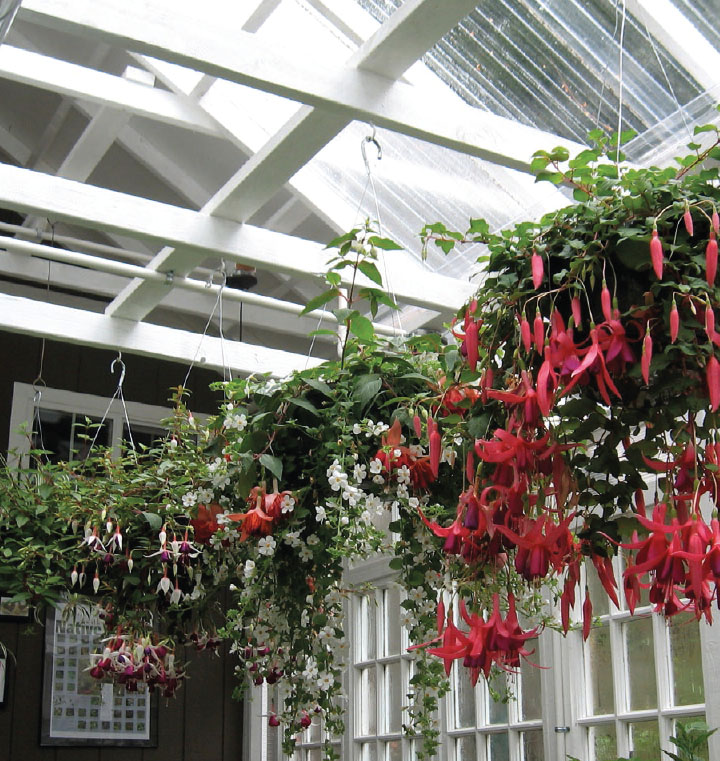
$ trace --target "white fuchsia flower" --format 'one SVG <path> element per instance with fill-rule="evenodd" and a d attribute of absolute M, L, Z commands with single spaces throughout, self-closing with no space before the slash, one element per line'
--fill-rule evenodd
<path fill-rule="evenodd" d="M 308 545 L 313 546 L 317 545 L 321 542 L 318 536 L 314 534 L 312 534 L 308 536 L 306 541 Z"/>
<path fill-rule="evenodd" d="M 312 551 L 307 546 L 303 546 L 300 550 L 299 555 L 302 561 L 306 562 L 312 559 L 313 555 Z"/>
<path fill-rule="evenodd" d="M 260 554 L 267 556 L 271 556 L 274 554 L 276 546 L 276 540 L 271 536 L 267 536 L 261 538 L 258 542 L 257 547 Z"/>
<path fill-rule="evenodd" d="M 317 637 L 319 641 L 326 644 L 330 642 L 334 637 L 334 632 L 331 626 L 325 626 L 318 632 Z"/>
<path fill-rule="evenodd" d="M 318 676 L 316 683 L 321 690 L 326 691 L 332 688 L 334 684 L 334 679 L 332 675 L 328 672 L 324 672 Z"/>
<path fill-rule="evenodd" d="M 191 507 L 195 504 L 197 500 L 197 496 L 195 492 L 189 492 L 184 494 L 182 498 L 182 502 L 184 507 Z"/>
<path fill-rule="evenodd" d="M 296 503 L 293 497 L 289 494 L 285 494 L 281 502 L 281 510 L 282 514 L 286 514 L 292 512 Z"/>
<path fill-rule="evenodd" d="M 256 569 L 256 565 L 254 561 L 250 559 L 245 561 L 243 570 L 243 574 L 244 578 L 248 579 L 252 577 L 255 573 Z"/>
<path fill-rule="evenodd" d="M 380 474 L 383 469 L 383 464 L 381 460 L 375 457 L 369 464 L 369 470 L 371 474 Z"/>
<path fill-rule="evenodd" d="M 367 474 L 367 469 L 366 465 L 362 464 L 355 464 L 353 475 L 356 482 L 360 483 L 366 478 Z"/>
<path fill-rule="evenodd" d="M 326 520 L 327 516 L 326 507 L 318 505 L 314 508 L 316 513 L 315 518 L 316 522 L 322 523 Z"/>
<path fill-rule="evenodd" d="M 407 595 L 408 599 L 414 602 L 418 603 L 423 601 L 426 597 L 425 590 L 420 587 L 415 587 L 408 590 Z"/>
<path fill-rule="evenodd" d="M 355 435 L 359 435 L 362 431 L 362 427 L 359 423 L 355 423 L 352 429 L 352 433 Z"/>
<path fill-rule="evenodd" d="M 411 476 L 410 470 L 407 465 L 403 465 L 399 468 L 398 468 L 396 473 L 397 479 L 400 484 L 408 485 L 410 484 Z"/>
<path fill-rule="evenodd" d="M 456 458 L 456 450 L 451 447 L 445 447 L 442 452 L 440 462 L 444 462 L 448 463 L 453 468 Z"/>

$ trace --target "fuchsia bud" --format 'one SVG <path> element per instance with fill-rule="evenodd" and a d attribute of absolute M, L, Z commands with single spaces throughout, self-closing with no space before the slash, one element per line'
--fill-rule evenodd
<path fill-rule="evenodd" d="M 581 326 L 581 305 L 579 297 L 576 296 L 571 299 L 571 307 L 573 319 L 576 326 Z"/>
<path fill-rule="evenodd" d="M 655 273 L 658 279 L 662 279 L 663 265 L 663 255 L 662 244 L 659 238 L 657 229 L 652 230 L 652 236 L 650 244 L 650 249 L 652 265 Z"/>
<path fill-rule="evenodd" d="M 685 211 L 683 217 L 684 222 L 686 230 L 689 236 L 693 236 L 694 232 L 693 221 L 691 213 L 689 207 L 686 202 Z"/>
<path fill-rule="evenodd" d="M 649 332 L 649 328 L 647 329 L 643 343 L 641 363 L 641 367 L 642 375 L 646 385 L 649 385 L 649 374 L 652 355 L 652 339 Z"/>
<path fill-rule="evenodd" d="M 534 250 L 531 259 L 531 264 L 533 283 L 535 290 L 539 289 L 544 277 L 544 264 L 541 256 L 537 254 Z"/>
<path fill-rule="evenodd" d="M 606 283 L 603 279 L 603 284 L 601 294 L 601 304 L 603 315 L 608 322 L 612 319 L 611 299 L 611 295 Z"/>
<path fill-rule="evenodd" d="M 413 424 L 415 433 L 418 438 L 422 438 L 422 422 L 420 417 L 417 413 L 413 418 Z"/>
<path fill-rule="evenodd" d="M 711 222 L 713 230 L 716 236 L 720 234 L 720 217 L 718 214 L 717 209 L 713 205 L 713 211 L 711 217 Z"/>
<path fill-rule="evenodd" d="M 530 324 L 523 314 L 520 324 L 521 334 L 522 343 L 526 353 L 529 353 L 531 346 L 531 340 L 532 342 Z"/>
<path fill-rule="evenodd" d="M 545 337 L 544 323 L 541 315 L 538 309 L 535 317 L 533 327 L 533 337 L 536 349 L 541 354 L 543 353 L 543 349 Z"/>
<path fill-rule="evenodd" d="M 677 307 L 674 300 L 673 302 L 670 314 L 670 331 L 671 343 L 675 342 L 677 338 L 679 330 L 679 315 Z"/>
<path fill-rule="evenodd" d="M 713 288 L 717 270 L 718 258 L 718 245 L 715 231 L 711 230 L 705 253 L 706 257 L 706 279 L 709 286 Z"/>
<path fill-rule="evenodd" d="M 709 359 L 706 369 L 706 376 L 711 409 L 714 412 L 720 405 L 720 364 L 714 355 Z"/>
<path fill-rule="evenodd" d="M 475 321 L 471 321 L 468 325 L 465 332 L 465 345 L 467 352 L 468 365 L 472 371 L 476 370 L 478 358 L 478 323 Z"/>
<path fill-rule="evenodd" d="M 709 302 L 707 302 L 705 312 L 705 327 L 708 338 L 712 343 L 716 334 L 715 331 L 715 318 L 714 311 L 712 307 Z"/>

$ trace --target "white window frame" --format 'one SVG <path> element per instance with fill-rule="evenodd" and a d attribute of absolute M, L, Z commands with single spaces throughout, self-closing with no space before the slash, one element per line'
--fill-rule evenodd
<path fill-rule="evenodd" d="M 653 604 L 638 605 L 633 616 L 627 609 L 621 585 L 618 593 L 620 610 L 608 599 L 608 612 L 598 616 L 602 624 L 609 627 L 612 657 L 614 713 L 595 716 L 588 714 L 589 665 L 580 631 L 572 631 L 565 638 L 559 637 L 557 667 L 562 675 L 562 702 L 569 729 L 564 747 L 558 750 L 558 758 L 565 758 L 569 754 L 585 761 L 593 761 L 593 751 L 589 746 L 588 727 L 609 723 L 615 727 L 618 757 L 630 757 L 629 724 L 645 720 L 657 722 L 661 750 L 675 750 L 669 739 L 674 721 L 703 714 L 710 729 L 720 726 L 720 680 L 714 678 L 720 666 L 720 615 L 714 610 L 715 623 L 711 626 L 701 619 L 699 629 L 705 699 L 704 704 L 673 706 L 673 677 L 669 639 L 668 622 L 660 615 L 652 612 Z M 628 622 L 649 616 L 652 624 L 657 703 L 656 709 L 630 709 L 629 688 L 629 670 L 622 626 Z M 720 739 L 717 732 L 709 740 L 709 758 L 720 758 Z M 621 557 L 616 556 L 613 561 L 616 578 L 622 579 Z M 581 609 L 584 593 L 579 598 L 576 608 Z M 608 715 L 614 716 L 611 721 L 606 720 Z"/>
<path fill-rule="evenodd" d="M 109 398 L 95 395 L 45 387 L 34 387 L 30 384 L 15 382 L 13 388 L 9 437 L 9 449 L 11 461 L 22 457 L 29 451 L 30 443 L 27 436 L 21 432 L 21 427 L 26 426 L 28 431 L 32 430 L 37 408 L 84 415 L 94 418 L 102 419 L 107 409 L 106 420 L 112 423 L 112 432 L 111 444 L 113 456 L 119 457 L 123 428 L 126 423 L 122 403 L 119 399 L 114 398 L 108 411 Z M 167 407 L 127 401 L 126 406 L 130 425 L 144 425 L 162 428 L 161 421 L 171 416 L 172 410 Z M 36 402 L 36 395 L 39 391 L 39 398 Z"/>

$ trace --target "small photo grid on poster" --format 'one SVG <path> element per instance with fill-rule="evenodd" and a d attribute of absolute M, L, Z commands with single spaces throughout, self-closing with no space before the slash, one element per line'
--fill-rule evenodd
<path fill-rule="evenodd" d="M 50 738 L 126 740 L 149 740 L 150 697 L 143 685 L 138 693 L 127 693 L 124 686 L 102 683 L 90 676 L 91 654 L 102 651 L 102 639 L 105 633 L 102 621 L 94 614 L 64 619 L 58 610 L 54 625 L 54 645 L 52 659 L 52 708 L 50 726 Z"/>

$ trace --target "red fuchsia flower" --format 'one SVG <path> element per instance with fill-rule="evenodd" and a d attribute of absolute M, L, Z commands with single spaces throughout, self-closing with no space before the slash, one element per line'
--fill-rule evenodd
<path fill-rule="evenodd" d="M 575 326 L 578 327 L 581 325 L 581 315 L 582 315 L 580 299 L 577 295 L 571 299 L 571 309 L 574 322 Z"/>
<path fill-rule="evenodd" d="M 381 438 L 382 447 L 373 457 L 381 462 L 385 473 L 389 474 L 405 465 L 409 469 L 411 482 L 414 488 L 420 490 L 427 490 L 435 479 L 437 475 L 432 466 L 431 457 L 417 457 L 410 448 L 400 444 L 402 433 L 400 421 L 396 419 L 385 436 Z M 428 418 L 428 430 L 432 430 L 435 420 Z"/>
<path fill-rule="evenodd" d="M 486 397 L 502 401 L 511 408 L 520 407 L 518 426 L 522 428 L 527 428 L 533 430 L 537 428 L 540 422 L 540 411 L 538 395 L 527 372 L 522 370 L 520 382 L 511 390 L 505 391 L 489 389 Z M 512 422 L 517 418 L 515 410 L 512 414 Z"/>
<path fill-rule="evenodd" d="M 454 384 L 442 395 L 442 403 L 440 409 L 446 414 L 458 414 L 462 417 L 471 405 L 472 406 L 481 396 L 481 391 L 474 387 L 461 384 Z M 422 438 L 419 434 L 417 438 Z"/>
<path fill-rule="evenodd" d="M 591 344 L 582 361 L 571 374 L 571 381 L 563 390 L 561 395 L 567 395 L 582 378 L 584 372 L 587 371 L 594 374 L 601 396 L 608 406 L 611 404 L 608 393 L 608 389 L 614 393 L 617 397 L 621 396 L 614 384 L 607 370 L 605 358 L 599 344 L 599 334 L 597 328 L 593 327 L 590 332 Z"/>
<path fill-rule="evenodd" d="M 470 529 L 463 525 L 462 515 L 465 509 L 461 501 L 458 506 L 456 517 L 454 521 L 448 527 L 444 528 L 434 521 L 430 521 L 418 506 L 418 511 L 421 518 L 430 531 L 437 536 L 446 540 L 443 546 L 443 551 L 449 554 L 460 554 L 462 550 L 464 540 L 471 534 Z"/>
<path fill-rule="evenodd" d="M 542 316 L 539 310 L 537 309 L 533 325 L 533 338 L 537 352 L 542 355 L 545 339 L 545 328 Z"/>
<path fill-rule="evenodd" d="M 614 318 L 606 322 L 602 323 L 598 326 L 598 339 L 600 349 L 603 353 L 608 370 L 617 375 L 623 375 L 627 366 L 635 363 L 636 359 L 631 344 L 640 338 L 639 334 L 635 339 L 629 336 L 624 326 L 619 319 Z M 637 321 L 631 321 L 630 325 L 637 328 Z M 638 328 L 637 333 L 641 333 Z"/>
<path fill-rule="evenodd" d="M 592 553 L 591 558 L 597 572 L 600 581 L 606 593 L 615 606 L 619 609 L 619 601 L 617 595 L 617 582 L 615 577 L 611 558 L 607 556 L 603 557 Z"/>
<path fill-rule="evenodd" d="M 477 300 L 472 300 L 466 309 L 463 321 L 463 333 L 454 329 L 457 318 L 453 319 L 451 331 L 456 338 L 461 341 L 460 351 L 463 356 L 467 358 L 470 368 L 475 371 L 478 359 L 478 352 L 479 340 L 478 336 L 479 330 L 482 324 L 482 319 L 475 319 L 473 316 L 477 308 Z"/>
<path fill-rule="evenodd" d="M 610 321 L 612 319 L 611 296 L 609 289 L 608 289 L 606 281 L 603 279 L 601 294 L 601 309 L 606 321 Z"/>
<path fill-rule="evenodd" d="M 439 470 L 439 466 L 442 448 L 442 441 L 436 421 L 432 418 L 428 418 L 429 449 L 430 465 L 434 477 L 437 478 Z"/>
<path fill-rule="evenodd" d="M 206 506 L 202 504 L 198 505 L 197 517 L 188 521 L 194 530 L 194 537 L 196 542 L 204 544 L 208 543 L 211 537 L 218 529 L 219 525 L 216 519 L 218 514 L 224 512 L 218 503 L 212 503 Z"/>
<path fill-rule="evenodd" d="M 641 371 L 643 379 L 646 385 L 649 385 L 649 375 L 652 356 L 652 339 L 649 331 L 649 327 L 648 325 L 643 343 L 641 363 Z"/>
<path fill-rule="evenodd" d="M 550 442 L 550 434 L 549 430 L 541 439 L 524 438 L 520 435 L 515 435 L 503 429 L 499 428 L 494 431 L 494 440 L 476 439 L 475 444 L 475 451 L 478 457 L 485 462 L 492 463 L 509 463 L 518 471 L 526 470 L 532 472 L 537 470 L 539 461 L 548 459 L 558 449 L 558 445 Z"/>

